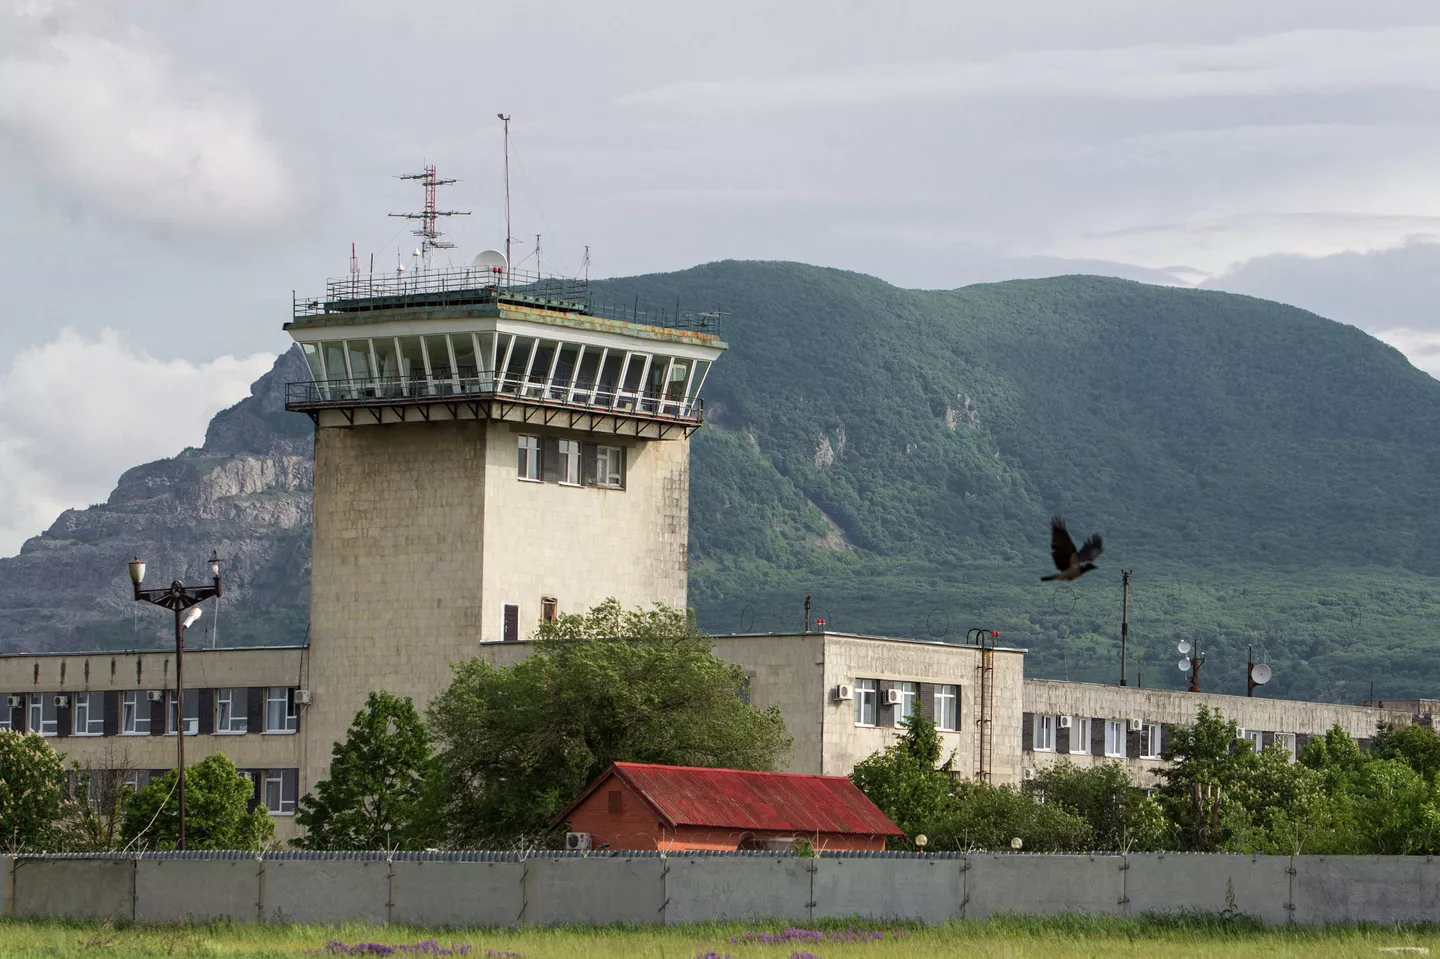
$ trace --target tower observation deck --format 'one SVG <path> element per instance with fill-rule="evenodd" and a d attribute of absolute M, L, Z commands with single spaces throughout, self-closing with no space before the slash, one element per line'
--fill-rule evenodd
<path fill-rule="evenodd" d="M 719 336 L 718 314 L 611 307 L 595 302 L 588 281 L 482 267 L 472 269 L 344 277 L 327 281 L 324 297 L 294 298 L 291 322 L 284 327 L 303 348 L 313 380 L 288 384 L 286 409 L 307 413 L 318 425 L 348 426 L 443 420 L 492 420 L 660 440 L 687 436 L 704 421 L 700 392 L 711 365 L 726 348 Z"/>

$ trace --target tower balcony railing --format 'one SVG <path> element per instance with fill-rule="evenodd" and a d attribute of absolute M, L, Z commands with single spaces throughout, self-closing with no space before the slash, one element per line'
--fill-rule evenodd
<path fill-rule="evenodd" d="M 326 409 L 394 407 L 497 400 L 522 404 L 647 419 L 665 420 L 697 427 L 703 420 L 703 401 L 699 397 L 646 389 L 627 389 L 612 383 L 530 378 L 482 372 L 448 377 L 372 377 L 287 383 L 286 410 L 312 413 Z"/>
<path fill-rule="evenodd" d="M 327 280 L 325 296 L 292 297 L 292 319 L 351 314 L 385 310 L 438 308 L 507 302 L 557 309 L 606 319 L 719 336 L 719 313 L 643 308 L 637 303 L 627 306 L 594 301 L 588 279 L 514 271 L 496 273 L 491 270 L 473 268 L 460 270 L 429 270 L 410 273 L 354 275 Z"/>

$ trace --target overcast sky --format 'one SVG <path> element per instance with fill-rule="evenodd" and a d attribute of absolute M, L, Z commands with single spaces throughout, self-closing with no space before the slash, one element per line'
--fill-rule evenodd
<path fill-rule="evenodd" d="M 419 190 L 393 178 L 430 162 L 463 181 L 442 193 L 441 205 L 474 213 L 452 221 L 458 262 L 504 239 L 500 110 L 512 115 L 515 260 L 534 262 L 533 235 L 541 232 L 543 268 L 573 274 L 590 244 L 593 276 L 672 270 L 726 257 L 791 259 L 864 271 L 905 286 L 950 287 L 986 280 L 1087 271 L 1245 292 L 1293 303 L 1363 328 L 1402 348 L 1418 366 L 1440 373 L 1440 33 L 1440 7 L 1431 0 L 1319 0 L 878 2 L 830 0 L 718 4 L 545 2 L 512 5 L 251 0 L 242 3 L 0 0 L 0 513 L 0 555 L 12 552 L 65 508 L 102 500 L 122 469 L 200 443 L 209 415 L 238 399 L 284 345 L 290 297 L 347 270 L 351 243 L 383 269 L 414 244 L 386 214 L 418 208 Z"/>

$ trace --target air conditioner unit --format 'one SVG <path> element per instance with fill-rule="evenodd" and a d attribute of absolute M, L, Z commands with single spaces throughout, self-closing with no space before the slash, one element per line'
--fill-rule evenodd
<path fill-rule="evenodd" d="M 164 702 L 165 692 L 162 690 L 150 690 L 148 693 L 148 698 L 150 702 Z"/>
<path fill-rule="evenodd" d="M 1027 781 L 1036 779 L 1036 770 L 1033 768 L 1027 767 L 1023 769 L 1022 778 Z"/>
<path fill-rule="evenodd" d="M 23 708 L 25 704 L 23 695 L 8 695 L 8 706 L 12 709 L 19 708 Z"/>
<path fill-rule="evenodd" d="M 854 689 L 852 685 L 843 683 L 836 686 L 832 691 L 832 699 L 837 702 L 848 701 L 854 700 Z"/>
<path fill-rule="evenodd" d="M 896 705 L 901 705 L 903 697 L 901 690 L 892 688 L 885 691 L 885 704 L 893 706 Z"/>
<path fill-rule="evenodd" d="M 1072 724 L 1072 718 L 1069 716 L 1063 715 L 1058 718 L 1058 728 L 1065 729 L 1071 728 Z"/>
<path fill-rule="evenodd" d="M 1143 725 L 1142 721 L 1137 718 L 1132 718 L 1127 720 L 1127 730 L 1133 732 L 1137 732 L 1141 730 Z"/>
<path fill-rule="evenodd" d="M 311 691 L 307 689 L 296 689 L 294 692 L 294 702 L 298 705 L 311 705 Z"/>
<path fill-rule="evenodd" d="M 568 832 L 566 835 L 565 848 L 568 850 L 590 850 L 593 837 L 588 833 Z"/>
<path fill-rule="evenodd" d="M 67 695 L 56 695 L 54 701 L 55 706 L 58 708 L 68 708 L 70 705 L 70 697 Z"/>
<path fill-rule="evenodd" d="M 1237 728 L 1236 737 L 1238 739 L 1247 739 L 1248 737 L 1246 729 L 1242 728 Z"/>

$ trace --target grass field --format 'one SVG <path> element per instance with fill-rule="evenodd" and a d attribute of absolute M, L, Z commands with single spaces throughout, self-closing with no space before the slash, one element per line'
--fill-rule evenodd
<path fill-rule="evenodd" d="M 266 926 L 229 924 L 117 927 L 102 923 L 38 922 L 0 919 L 0 957 L 104 956 L 108 959 L 159 956 L 252 957 L 358 955 L 467 955 L 477 959 L 693 959 L 698 956 L 738 959 L 951 959 L 1010 959 L 1014 957 L 1142 957 L 1160 959 L 1231 957 L 1326 959 L 1332 957 L 1440 955 L 1440 929 L 1404 930 L 1372 928 L 1264 930 L 1245 922 L 1214 919 L 1021 919 L 1015 918 L 922 927 L 822 924 L 805 936 L 785 936 L 781 925 L 706 925 L 679 927 L 524 930 L 433 930 L 396 926 Z M 780 942 L 759 941 L 759 936 L 779 934 Z"/>

